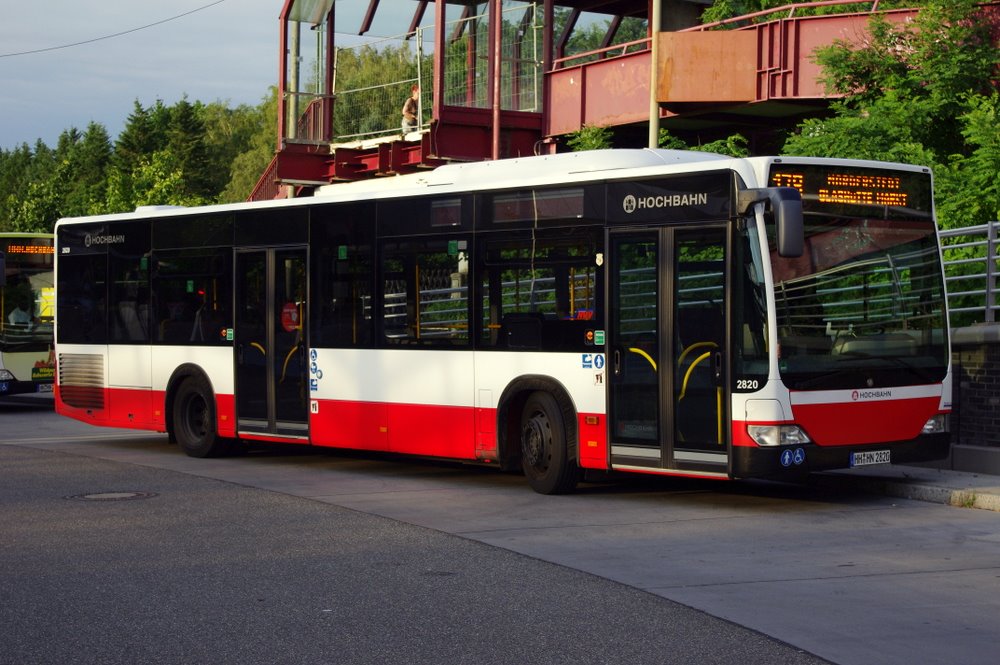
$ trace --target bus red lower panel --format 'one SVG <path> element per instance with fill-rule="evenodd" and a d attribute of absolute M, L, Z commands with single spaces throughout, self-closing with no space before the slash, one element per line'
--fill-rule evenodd
<path fill-rule="evenodd" d="M 148 389 L 99 388 L 87 386 L 88 396 L 85 402 L 80 399 L 82 388 L 75 386 L 57 386 L 55 388 L 56 411 L 60 414 L 95 425 L 133 429 L 161 431 L 165 431 L 163 393 L 155 393 Z"/>
<path fill-rule="evenodd" d="M 152 392 L 147 389 L 134 389 L 108 388 L 105 401 L 108 415 L 107 424 L 116 427 L 147 429 L 154 428 L 152 413 Z"/>
<path fill-rule="evenodd" d="M 459 459 L 475 459 L 475 408 L 432 405 L 388 404 L 389 432 L 389 450 L 393 452 Z"/>
<path fill-rule="evenodd" d="M 926 421 L 939 412 L 940 397 L 927 397 L 910 399 L 815 405 L 793 405 L 793 422 L 801 426 L 816 445 L 823 446 L 852 445 L 911 440 L 919 436 Z"/>
<path fill-rule="evenodd" d="M 475 409 L 466 407 L 318 400 L 311 416 L 310 425 L 310 437 L 313 445 L 396 452 L 418 455 L 459 459 L 475 459 Z"/>
<path fill-rule="evenodd" d="M 317 400 L 310 421 L 310 438 L 313 445 L 394 452 L 439 458 L 496 460 L 497 448 L 495 428 L 496 409 L 489 409 L 451 406 Z M 608 469 L 604 415 L 580 414 L 578 418 L 580 465 L 586 468 Z"/>
<path fill-rule="evenodd" d="M 310 418 L 310 438 L 313 445 L 380 451 L 388 451 L 388 429 L 387 406 L 383 403 L 316 400 Z"/>
<path fill-rule="evenodd" d="M 165 402 L 166 398 L 165 391 L 136 388 L 87 388 L 89 392 L 86 401 L 80 400 L 81 388 L 73 386 L 66 387 L 56 385 L 55 392 L 56 413 L 95 425 L 166 432 L 168 426 Z M 224 437 L 236 437 L 234 395 L 216 395 L 217 422 L 217 433 Z"/>
<path fill-rule="evenodd" d="M 216 394 L 216 404 L 217 412 L 216 416 L 217 424 L 217 431 L 220 436 L 232 438 L 236 437 L 235 397 L 230 394 Z"/>
<path fill-rule="evenodd" d="M 578 414 L 578 439 L 579 443 L 578 454 L 580 466 L 584 468 L 597 469 L 607 469 L 609 461 L 607 445 L 606 420 L 603 415 L 583 414 Z"/>
<path fill-rule="evenodd" d="M 57 384 L 54 388 L 55 410 L 58 414 L 95 425 L 105 425 L 107 421 L 107 413 L 105 407 L 107 400 L 104 389 L 94 387 L 62 386 Z"/>

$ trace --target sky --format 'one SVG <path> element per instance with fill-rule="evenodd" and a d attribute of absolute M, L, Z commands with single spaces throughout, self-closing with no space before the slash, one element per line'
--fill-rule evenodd
<path fill-rule="evenodd" d="M 0 149 L 10 150 L 24 143 L 32 145 L 39 139 L 54 148 L 60 134 L 71 126 L 83 131 L 91 121 L 104 125 L 113 141 L 124 127 L 136 100 L 146 108 L 158 99 L 171 106 L 186 95 L 189 101 L 258 105 L 267 94 L 270 86 L 277 85 L 279 62 L 279 16 L 284 0 L 43 0 L 0 0 Z M 20 55 L 15 54 L 66 45 L 96 39 L 86 44 Z M 121 36 L 101 38 L 135 29 Z"/>

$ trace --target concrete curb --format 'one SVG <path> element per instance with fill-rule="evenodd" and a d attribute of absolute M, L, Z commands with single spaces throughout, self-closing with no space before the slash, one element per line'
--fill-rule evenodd
<path fill-rule="evenodd" d="M 969 473 L 911 467 L 889 467 L 888 469 L 839 471 L 820 474 L 824 478 L 840 483 L 849 483 L 862 491 L 887 496 L 937 503 L 956 507 L 973 508 L 1000 512 L 1000 478 Z"/>

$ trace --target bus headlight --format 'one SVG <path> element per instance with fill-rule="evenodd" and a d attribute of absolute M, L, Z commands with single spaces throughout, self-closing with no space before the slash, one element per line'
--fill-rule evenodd
<path fill-rule="evenodd" d="M 802 429 L 796 425 L 748 425 L 747 430 L 749 435 L 759 446 L 799 445 L 809 443 L 810 439 Z"/>
<path fill-rule="evenodd" d="M 922 434 L 934 434 L 949 432 L 948 422 L 948 418 L 946 414 L 937 414 L 929 419 L 922 428 Z"/>
<path fill-rule="evenodd" d="M 12 381 L 17 378 L 8 370 L 4 369 L 0 369 L 0 381 Z"/>

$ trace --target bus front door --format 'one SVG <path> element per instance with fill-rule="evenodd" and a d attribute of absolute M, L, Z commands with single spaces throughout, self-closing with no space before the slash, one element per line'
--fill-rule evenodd
<path fill-rule="evenodd" d="M 709 474 L 729 474 L 727 363 L 727 227 L 721 226 L 673 227 L 650 230 L 613 232 L 610 237 L 608 342 L 609 386 L 609 437 L 612 467 L 666 469 Z"/>
<path fill-rule="evenodd" d="M 305 333 L 307 270 L 306 250 L 301 247 L 239 251 L 236 258 L 236 307 L 235 328 L 237 429 L 241 433 L 306 439 L 308 435 L 308 371 Z"/>

